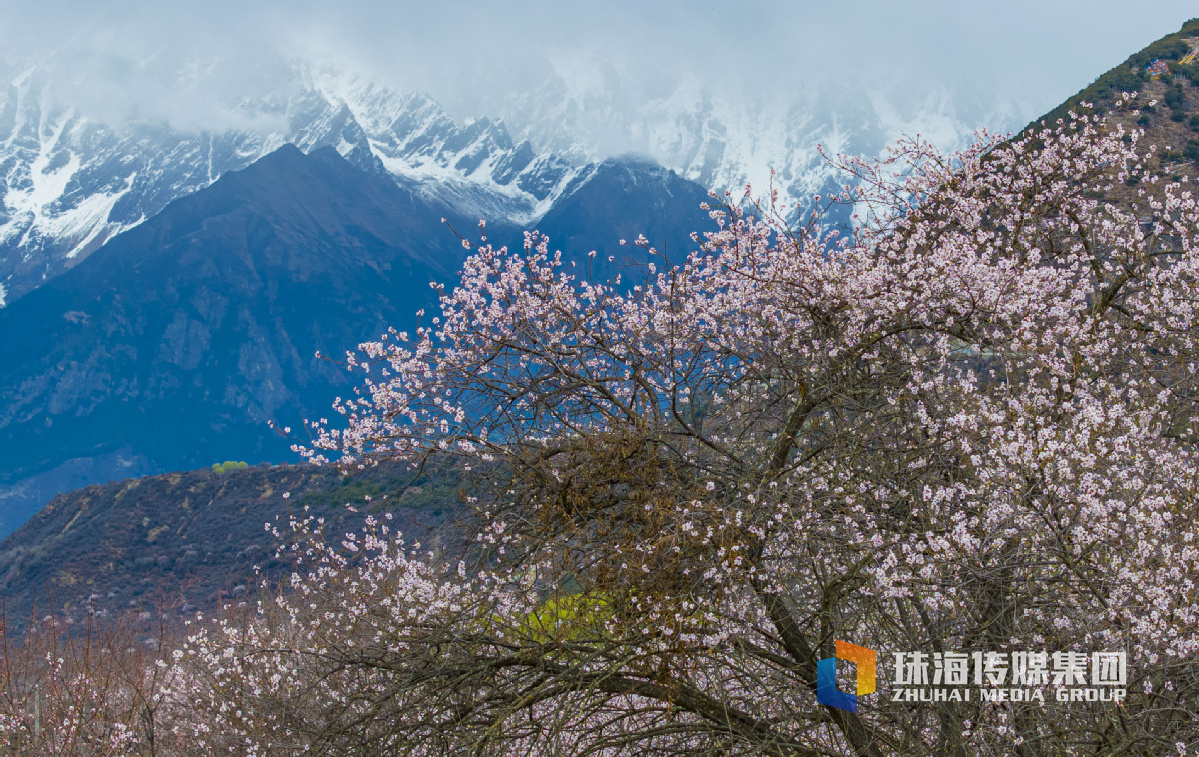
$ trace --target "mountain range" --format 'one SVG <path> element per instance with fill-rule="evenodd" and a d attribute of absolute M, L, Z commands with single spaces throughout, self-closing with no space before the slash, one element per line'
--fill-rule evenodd
<path fill-rule="evenodd" d="M 603 159 L 572 133 L 572 93 L 504 113 L 505 118 L 456 121 L 428 96 L 395 92 L 364 79 L 303 71 L 289 95 L 242 103 L 243 112 L 273 127 L 190 133 L 160 122 L 100 123 L 54 99 L 52 85 L 35 66 L 13 75 L 0 103 L 0 532 L 0 566 L 8 593 L 33 602 L 33 583 L 57 576 L 45 560 L 53 550 L 74 556 L 71 576 L 94 570 L 87 541 L 109 528 L 112 562 L 146 553 L 195 571 L 189 560 L 244 584 L 244 565 L 229 573 L 220 523 L 231 508 L 250 507 L 256 519 L 277 508 L 275 476 L 292 476 L 290 442 L 267 424 L 300 428 L 302 419 L 326 416 L 335 397 L 351 391 L 351 377 L 333 359 L 391 327 L 411 331 L 418 310 L 435 307 L 434 281 L 452 286 L 465 253 L 457 233 L 470 237 L 482 217 L 495 244 L 519 245 L 525 232 L 536 228 L 571 260 L 614 257 L 616 268 L 645 260 L 618 242 L 642 234 L 673 257 L 693 249 L 690 232 L 714 228 L 701 207 L 709 192 L 761 174 L 761 145 L 784 154 L 779 180 L 784 202 L 821 189 L 830 179 L 813 146 L 867 154 L 893 135 L 882 106 L 818 113 L 787 107 L 764 122 L 760 144 L 750 146 L 715 99 L 646 103 L 644 114 L 659 113 L 648 142 L 676 134 L 665 165 L 638 153 Z M 1122 89 L 1141 89 L 1146 105 L 1141 125 L 1173 147 L 1159 155 L 1159 172 L 1192 176 L 1199 156 L 1199 71 L 1182 62 L 1199 22 L 1193 21 L 1102 76 L 1078 97 L 1106 104 Z M 203 514 L 167 512 L 194 490 L 220 506 Z M 207 466 L 224 459 L 267 466 L 214 479 Z M 173 523 L 169 550 L 130 522 Z M 153 513 L 132 493 L 143 476 L 153 484 Z M 1149 55 L 1166 61 L 1169 74 L 1155 77 L 1145 71 Z M 324 490 L 339 484 L 331 473 L 306 485 Z M 232 500 L 220 494 L 231 481 L 246 484 Z M 946 139 L 955 139 L 961 123 L 946 121 Z M 193 515 L 209 524 L 187 537 Z M 252 543 L 232 522 L 228 538 Z M 117 604 L 136 600 L 110 587 Z"/>
<path fill-rule="evenodd" d="M 501 123 L 481 119 L 458 125 L 430 98 L 419 94 L 401 95 L 363 82 L 316 78 L 290 97 L 242 104 L 243 111 L 279 129 L 229 129 L 218 132 L 187 132 L 162 123 L 134 121 L 113 126 L 92 120 L 54 98 L 52 84 L 36 66 L 16 76 L 0 94 L 0 306 L 13 301 L 87 257 L 110 238 L 155 216 L 171 201 L 208 186 L 225 174 L 245 167 L 288 143 L 306 153 L 325 146 L 361 159 L 362 165 L 386 171 L 416 194 L 472 216 L 496 222 L 525 223 L 545 212 L 578 169 L 548 153 L 537 154 L 528 141 L 514 142 Z"/>
<path fill-rule="evenodd" d="M 398 91 L 367 75 L 295 61 L 287 62 L 272 92 L 232 103 L 236 124 L 199 131 L 153 119 L 98 119 L 61 97 L 53 66 L 46 61 L 0 62 L 0 74 L 8 80 L 0 94 L 0 308 L 84 259 L 112 236 L 153 217 L 172 200 L 205 187 L 229 171 L 242 168 L 287 143 L 307 153 L 324 145 L 371 160 L 418 194 L 477 219 L 523 226 L 535 225 L 568 186 L 608 157 L 601 134 L 618 135 L 614 143 L 650 156 L 666 168 L 709 189 L 741 191 L 750 182 L 760 195 L 773 186 L 784 203 L 801 203 L 817 191 L 827 194 L 835 174 L 816 146 L 831 154 L 877 155 L 902 132 L 918 131 L 949 149 L 966 143 L 977 125 L 1016 126 L 1028 117 L 1010 102 L 991 112 L 969 113 L 934 95 L 914 109 L 895 108 L 884 95 L 861 83 L 834 81 L 768 107 L 752 106 L 687 78 L 659 91 L 640 93 L 605 68 L 600 90 L 554 75 L 523 95 L 487 103 L 498 116 L 455 120 L 427 94 Z"/>

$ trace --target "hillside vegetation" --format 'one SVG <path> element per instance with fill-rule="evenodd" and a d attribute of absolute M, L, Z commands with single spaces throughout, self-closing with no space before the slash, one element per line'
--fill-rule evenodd
<path fill-rule="evenodd" d="M 1105 115 L 1128 130 L 1139 128 L 1144 130 L 1143 144 L 1156 146 L 1156 153 L 1149 161 L 1152 175 L 1167 180 L 1196 179 L 1199 175 L 1196 165 L 1199 160 L 1199 57 L 1190 54 L 1199 49 L 1199 18 L 1185 22 L 1178 31 L 1159 39 L 1100 76 L 1088 86 L 1027 127 L 1018 137 L 1024 137 L 1045 126 L 1054 127 L 1059 119 L 1068 120 L 1071 111 L 1080 112 L 1086 110 Z M 1113 194 L 1126 201 L 1137 192 L 1138 181 L 1130 179 L 1128 185 Z M 1153 74 L 1148 68 L 1154 61 L 1162 61 L 1168 73 Z M 1119 100 L 1128 93 L 1136 93 L 1137 97 L 1122 107 Z"/>
<path fill-rule="evenodd" d="M 1044 121 L 1052 124 L 1085 102 L 1095 105 L 1102 111 L 1113 106 L 1121 93 L 1143 91 L 1155 81 L 1164 81 L 1150 74 L 1147 69 L 1155 59 L 1165 62 L 1171 74 L 1163 79 L 1171 85 L 1176 78 L 1190 82 L 1199 81 L 1199 62 L 1181 63 L 1191 48 L 1185 40 L 1189 37 L 1199 37 L 1199 17 L 1185 22 L 1179 31 L 1165 36 L 1130 56 L 1122 63 L 1101 75 L 1085 88 L 1030 125 L 1029 129 Z"/>
<path fill-rule="evenodd" d="M 331 466 L 263 466 L 169 473 L 92 486 L 59 496 L 0 544 L 0 589 L 10 630 L 23 629 L 32 613 L 39 619 L 50 613 L 72 624 L 88 618 L 137 618 L 145 631 L 164 613 L 178 621 L 226 602 L 246 600 L 261 579 L 282 576 L 291 564 L 275 556 L 279 541 L 264 529 L 266 523 L 286 522 L 290 513 L 307 513 L 324 518 L 330 535 L 360 529 L 366 516 L 386 508 L 401 531 L 418 538 L 447 521 L 456 493 L 453 484 L 423 476 L 416 481 L 397 466 L 381 467 L 356 477 L 344 476 Z"/>

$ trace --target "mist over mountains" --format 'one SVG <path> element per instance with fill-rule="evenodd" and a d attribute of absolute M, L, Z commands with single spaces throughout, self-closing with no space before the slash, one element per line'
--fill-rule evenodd
<path fill-rule="evenodd" d="M 605 63 L 597 63 L 597 81 L 583 82 L 577 74 L 549 72 L 530 92 L 495 97 L 485 104 L 496 111 L 456 120 L 432 97 L 331 67 L 320 68 L 292 60 L 274 65 L 271 91 L 214 106 L 224 117 L 207 128 L 139 114 L 92 116 L 95 106 L 59 81 L 60 69 L 48 62 L 10 64 L 0 99 L 0 305 L 8 304 L 86 257 L 107 239 L 150 218 L 172 200 L 192 192 L 290 142 L 306 152 L 327 145 L 381 167 L 402 184 L 465 215 L 500 223 L 534 225 L 570 181 L 618 150 L 642 154 L 708 189 L 741 191 L 750 183 L 761 196 L 773 185 L 788 205 L 828 190 L 833 172 L 818 151 L 874 156 L 903 132 L 920 132 L 948 149 L 963 145 L 978 125 L 1019 126 L 1029 115 L 1010 102 L 999 112 L 967 111 L 938 92 L 904 113 L 880 93 L 853 81 L 799 93 L 792 100 L 764 105 L 716 92 L 693 78 L 667 79 L 650 88 Z"/>
<path fill-rule="evenodd" d="M 227 172 L 242 168 L 287 143 L 307 152 L 330 145 L 370 170 L 386 171 L 417 193 L 445 202 L 472 217 L 515 222 L 533 218 L 537 210 L 573 173 L 571 166 L 549 154 L 537 155 L 527 142 L 516 144 L 501 125 L 482 119 L 459 126 L 432 101 L 422 95 L 399 95 L 361 81 L 348 84 L 330 79 L 311 80 L 296 96 L 242 104 L 246 113 L 260 117 L 253 123 L 284 127 L 280 130 L 231 129 L 220 132 L 187 132 L 162 123 L 132 122 L 109 127 L 55 101 L 54 88 L 35 68 L 19 76 L 9 85 L 0 109 L 0 167 L 5 211 L 0 224 L 0 282 L 5 288 L 4 301 L 12 301 L 85 258 L 109 238 L 154 216 L 170 201 L 207 186 Z"/>

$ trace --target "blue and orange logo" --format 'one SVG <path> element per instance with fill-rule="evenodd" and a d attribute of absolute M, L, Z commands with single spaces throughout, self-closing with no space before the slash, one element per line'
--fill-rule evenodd
<path fill-rule="evenodd" d="M 874 650 L 837 640 L 835 657 L 822 659 L 817 662 L 817 701 L 822 704 L 855 713 L 857 712 L 858 697 L 876 692 L 876 654 Z M 838 659 L 856 663 L 856 694 L 851 694 L 840 691 L 837 687 L 836 676 L 836 664 Z"/>

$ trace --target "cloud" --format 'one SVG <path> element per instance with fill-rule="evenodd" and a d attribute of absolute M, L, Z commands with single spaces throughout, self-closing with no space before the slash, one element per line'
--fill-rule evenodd
<path fill-rule="evenodd" d="M 582 95 L 606 91 L 605 108 L 669 92 L 685 80 L 755 105 L 834 90 L 852 79 L 892 93 L 899 108 L 946 91 L 963 106 L 985 110 L 1001 100 L 1016 98 L 1034 112 L 1044 112 L 1147 43 L 1178 28 L 1191 14 L 1191 2 L 1161 0 L 1148 13 L 1116 1 L 980 3 L 876 0 L 714 3 L 678 0 L 583 2 L 516 0 L 509 2 L 280 2 L 236 3 L 224 0 L 187 4 L 58 0 L 38 4 L 5 0 L 0 6 L 0 55 L 13 70 L 34 61 L 52 70 L 57 94 L 98 119 L 162 118 L 184 128 L 222 128 L 246 118 L 236 103 L 275 91 L 288 76 L 288 58 L 331 62 L 367 72 L 400 88 L 424 90 L 445 103 L 457 117 L 485 115 L 555 79 Z"/>

